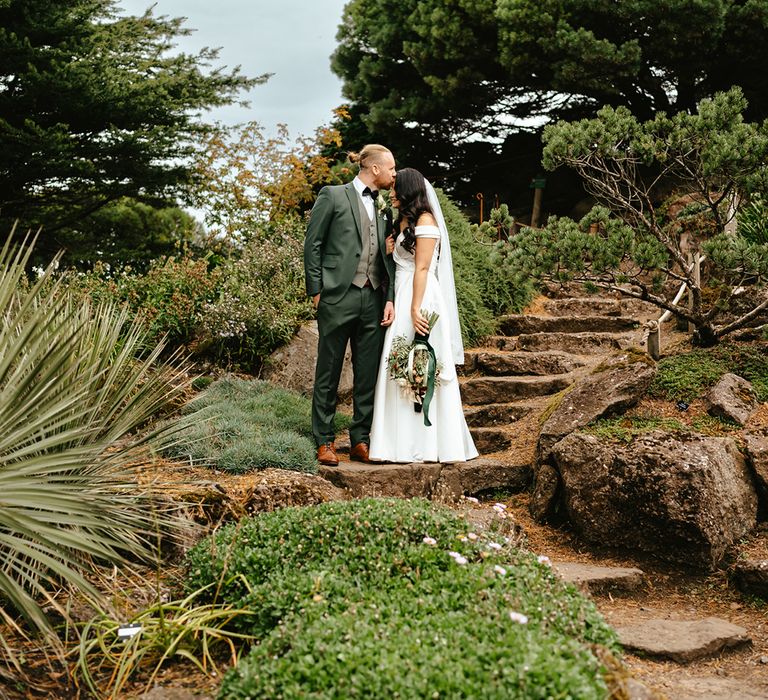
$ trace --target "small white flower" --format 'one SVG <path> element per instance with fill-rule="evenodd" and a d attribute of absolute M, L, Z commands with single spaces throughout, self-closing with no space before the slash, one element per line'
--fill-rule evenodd
<path fill-rule="evenodd" d="M 471 541 L 476 541 L 478 538 L 477 534 L 471 532 L 467 534 L 467 538 Z"/>
<path fill-rule="evenodd" d="M 505 504 L 496 502 L 493 507 L 496 508 L 506 510 L 507 508 L 507 506 Z"/>
<path fill-rule="evenodd" d="M 427 536 L 423 537 L 423 542 L 428 545 L 433 546 L 437 544 L 437 542 L 434 538 Z"/>
<path fill-rule="evenodd" d="M 467 564 L 468 560 L 458 552 L 450 551 L 448 553 L 454 560 L 457 564 L 462 565 Z"/>
<path fill-rule="evenodd" d="M 457 535 L 457 539 L 460 541 L 464 542 L 468 541 L 468 540 L 467 536 L 463 535 Z"/>
<path fill-rule="evenodd" d="M 465 500 L 471 503 L 478 504 L 479 504 L 479 500 L 477 498 L 469 496 L 468 496 L 464 498 L 466 499 Z"/>
<path fill-rule="evenodd" d="M 537 557 L 537 561 L 541 564 L 545 564 L 551 567 L 551 563 L 550 558 L 544 555 L 540 555 Z"/>
<path fill-rule="evenodd" d="M 507 571 L 504 567 L 497 565 L 494 566 L 494 571 L 498 574 L 502 576 L 506 575 Z"/>
<path fill-rule="evenodd" d="M 528 623 L 528 617 L 521 613 L 512 610 L 509 614 L 510 619 L 514 622 L 524 625 Z"/>
<path fill-rule="evenodd" d="M 498 551 L 502 549 L 502 545 L 498 543 L 494 542 L 489 542 L 487 546 L 491 549 Z"/>

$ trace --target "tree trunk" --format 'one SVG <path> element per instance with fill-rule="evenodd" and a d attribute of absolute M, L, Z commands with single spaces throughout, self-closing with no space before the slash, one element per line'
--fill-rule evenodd
<path fill-rule="evenodd" d="M 711 323 L 705 323 L 703 324 L 697 324 L 692 337 L 692 342 L 694 346 L 703 347 L 711 347 L 719 343 L 719 339 Z"/>

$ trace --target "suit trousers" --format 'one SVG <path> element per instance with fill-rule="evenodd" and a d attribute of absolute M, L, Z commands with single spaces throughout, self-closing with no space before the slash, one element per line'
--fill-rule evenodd
<path fill-rule="evenodd" d="M 381 289 L 351 287 L 336 304 L 325 304 L 321 296 L 317 311 L 319 337 L 318 342 L 318 353 L 312 404 L 312 424 L 313 434 L 317 446 L 335 440 L 335 419 L 338 389 L 347 343 L 351 346 L 354 382 L 353 397 L 353 418 L 350 428 L 350 439 L 353 446 L 361 442 L 368 443 L 373 414 L 374 394 L 380 357 L 385 331 L 381 324 L 383 312 L 383 301 Z"/>

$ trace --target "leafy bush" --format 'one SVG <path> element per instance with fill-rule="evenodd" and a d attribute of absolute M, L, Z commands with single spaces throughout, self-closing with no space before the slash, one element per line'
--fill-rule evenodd
<path fill-rule="evenodd" d="M 463 340 L 467 346 L 476 345 L 482 337 L 492 334 L 496 327 L 495 314 L 521 310 L 534 295 L 531 285 L 514 285 L 504 273 L 503 267 L 496 264 L 495 249 L 476 240 L 469 222 L 455 205 L 441 192 L 437 192 L 450 236 L 457 290 L 457 297 Z"/>
<path fill-rule="evenodd" d="M 211 357 L 254 370 L 258 369 L 269 354 L 290 339 L 302 321 L 311 317 L 313 311 L 304 290 L 302 258 L 303 220 L 293 215 L 274 223 L 262 223 L 258 232 L 241 249 L 232 251 L 214 266 L 214 256 L 199 258 L 189 254 L 155 260 L 144 275 L 128 267 L 114 269 L 99 263 L 89 272 L 70 275 L 70 286 L 98 301 L 125 303 L 136 314 L 146 319 L 153 343 L 165 335 L 170 346 L 185 345 L 198 356 Z"/>
<path fill-rule="evenodd" d="M 188 553 L 188 586 L 192 589 L 214 584 L 225 603 L 256 611 L 243 630 L 263 640 L 225 679 L 220 698 L 273 697 L 434 697 L 563 697 L 596 698 L 606 696 L 600 665 L 587 646 L 594 643 L 616 648 L 615 636 L 590 602 L 560 580 L 533 556 L 469 533 L 467 523 L 454 512 L 422 500 L 368 499 L 277 511 L 227 526 Z"/>
<path fill-rule="evenodd" d="M 702 395 L 726 373 L 732 372 L 752 382 L 759 400 L 764 401 L 768 400 L 768 344 L 764 342 L 747 345 L 733 342 L 706 349 L 696 349 L 690 352 L 663 358 L 659 361 L 657 374 L 649 390 L 649 396 L 675 401 L 682 400 L 689 401 Z"/>
<path fill-rule="evenodd" d="M 222 272 L 215 268 L 210 269 L 207 259 L 185 255 L 178 257 L 161 258 L 152 262 L 145 274 L 136 273 L 129 267 L 111 269 L 108 265 L 96 264 L 90 272 L 77 274 L 70 277 L 70 287 L 86 293 L 96 300 L 114 303 L 126 303 L 133 313 L 142 317 L 148 324 L 150 342 L 157 342 L 164 336 L 172 347 L 187 344 L 192 341 L 201 325 L 204 307 L 213 300 Z"/>
<path fill-rule="evenodd" d="M 270 467 L 315 473 L 317 468 L 311 425 L 311 402 L 296 393 L 276 387 L 267 382 L 226 377 L 215 382 L 188 404 L 182 417 L 178 422 L 179 433 L 175 434 L 173 444 L 165 449 L 166 454 L 213 466 L 232 473 L 240 473 Z M 337 414 L 337 430 L 347 427 L 350 419 L 342 414 Z"/>
<path fill-rule="evenodd" d="M 258 235 L 246 243 L 238 256 L 227 259 L 220 268 L 221 282 L 214 300 L 204 307 L 199 349 L 210 352 L 223 359 L 256 368 L 274 350 L 291 339 L 301 322 L 312 317 L 312 306 L 305 292 L 302 251 L 305 225 L 300 216 L 285 217 L 277 223 L 263 225 Z"/>
<path fill-rule="evenodd" d="M 756 195 L 750 198 L 750 202 L 742 207 L 739 214 L 737 226 L 738 233 L 748 241 L 754 244 L 768 244 L 768 205 L 764 199 L 760 195 Z"/>

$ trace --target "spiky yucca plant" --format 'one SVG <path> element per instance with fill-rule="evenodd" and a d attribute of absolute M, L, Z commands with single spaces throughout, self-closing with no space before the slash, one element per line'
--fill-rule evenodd
<path fill-rule="evenodd" d="M 172 515 L 156 508 L 157 485 L 141 476 L 151 458 L 151 449 L 162 436 L 145 428 L 151 418 L 177 400 L 188 384 L 187 368 L 176 357 L 169 362 L 158 362 L 162 347 L 147 347 L 145 328 L 126 311 L 109 304 L 94 305 L 69 293 L 53 262 L 34 282 L 26 283 L 25 270 L 34 244 L 27 241 L 15 251 L 8 239 L 0 255 L 0 518 L 0 621 L 20 633 L 42 633 L 54 647 L 59 644 L 50 613 L 67 614 L 56 593 L 67 587 L 97 604 L 100 597 L 86 575 L 96 564 L 125 562 L 126 557 L 148 559 L 156 549 L 157 531 L 166 532 L 176 524 Z M 0 627 L 0 649 L 12 664 L 17 661 L 8 639 Z"/>

